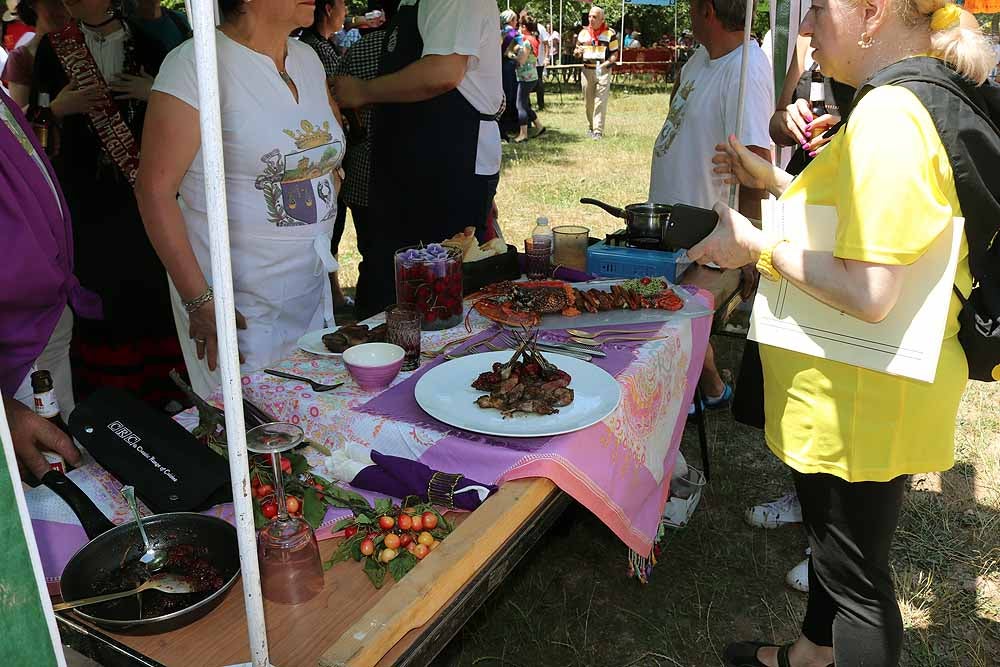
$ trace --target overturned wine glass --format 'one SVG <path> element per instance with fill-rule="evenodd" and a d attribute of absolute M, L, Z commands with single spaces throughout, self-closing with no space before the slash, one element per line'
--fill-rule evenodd
<path fill-rule="evenodd" d="M 313 530 L 304 519 L 288 515 L 280 458 L 280 454 L 297 446 L 304 440 L 304 432 L 299 426 L 281 421 L 259 425 L 247 432 L 247 449 L 254 453 L 270 455 L 275 481 L 274 486 L 277 515 L 260 530 L 257 537 L 262 592 L 265 599 L 282 604 L 299 604 L 310 600 L 321 592 L 324 584 L 322 565 L 318 546 Z"/>

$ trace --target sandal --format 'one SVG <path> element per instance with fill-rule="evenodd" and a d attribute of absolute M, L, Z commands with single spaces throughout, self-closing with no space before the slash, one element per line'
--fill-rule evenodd
<path fill-rule="evenodd" d="M 727 667 L 768 667 L 757 658 L 758 649 L 765 647 L 774 647 L 774 644 L 752 641 L 744 641 L 730 644 L 726 648 L 724 654 L 724 660 Z M 789 655 L 793 643 L 778 646 L 777 659 L 778 667 L 791 667 Z M 834 667 L 833 662 L 828 667 Z"/>
<path fill-rule="evenodd" d="M 771 647 L 775 645 L 765 642 L 749 641 L 730 643 L 724 651 L 724 662 L 727 667 L 768 667 L 757 658 L 758 650 L 763 647 Z"/>

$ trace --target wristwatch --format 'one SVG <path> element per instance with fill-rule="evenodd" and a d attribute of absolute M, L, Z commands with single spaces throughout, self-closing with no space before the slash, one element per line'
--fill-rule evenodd
<path fill-rule="evenodd" d="M 781 244 L 785 242 L 785 239 L 779 239 L 775 241 L 768 242 L 762 250 L 756 264 L 756 268 L 763 277 L 773 282 L 777 282 L 781 277 L 780 273 L 774 268 L 772 261 L 774 250 Z"/>

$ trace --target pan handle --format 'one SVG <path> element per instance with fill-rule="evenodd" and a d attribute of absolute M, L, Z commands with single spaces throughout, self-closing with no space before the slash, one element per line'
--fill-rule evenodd
<path fill-rule="evenodd" d="M 93 539 L 116 526 L 106 518 L 101 511 L 85 493 L 71 480 L 61 472 L 51 470 L 42 477 L 41 482 L 55 493 L 68 504 L 81 523 L 88 537 Z"/>
<path fill-rule="evenodd" d="M 595 199 L 589 198 L 581 198 L 579 203 L 598 206 L 613 216 L 628 220 L 626 213 L 622 208 L 615 207 Z"/>

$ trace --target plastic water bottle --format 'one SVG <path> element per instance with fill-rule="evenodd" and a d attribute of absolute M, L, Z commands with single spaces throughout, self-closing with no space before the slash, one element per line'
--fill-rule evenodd
<path fill-rule="evenodd" d="M 543 216 L 536 219 L 536 225 L 533 229 L 531 235 L 533 241 L 543 241 L 547 240 L 551 243 L 553 237 L 548 218 Z"/>
<path fill-rule="evenodd" d="M 537 280 L 546 278 L 550 275 L 553 238 L 548 219 L 540 216 L 536 221 L 536 225 L 532 231 L 530 241 L 525 241 L 526 251 L 526 273 L 530 279 Z"/>

